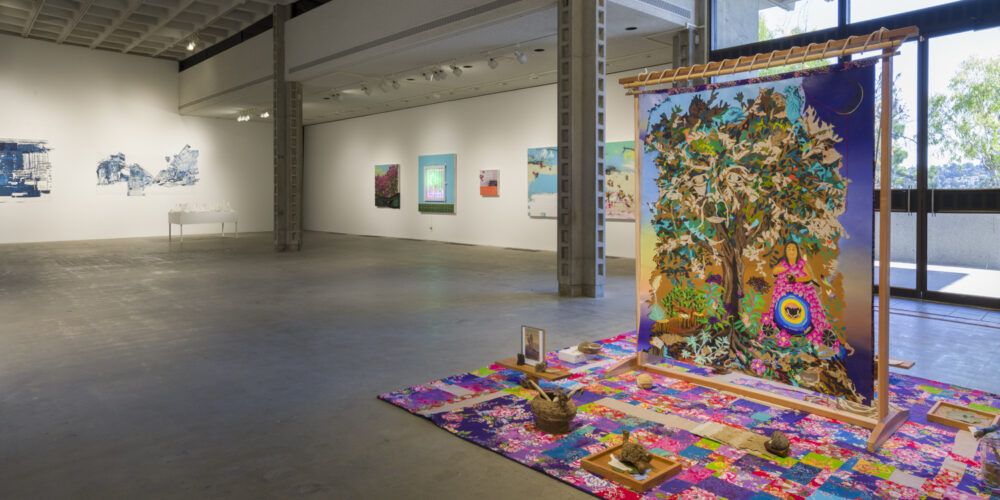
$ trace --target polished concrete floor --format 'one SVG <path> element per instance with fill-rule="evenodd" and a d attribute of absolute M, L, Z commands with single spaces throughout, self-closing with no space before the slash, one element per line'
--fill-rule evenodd
<path fill-rule="evenodd" d="M 553 253 L 308 232 L 302 253 L 273 254 L 269 234 L 242 235 L 238 238 L 186 237 L 183 246 L 157 238 L 0 246 L 0 498 L 344 498 L 589 498 L 583 493 L 441 431 L 428 422 L 374 398 L 377 394 L 467 371 L 515 353 L 521 323 L 547 328 L 550 350 L 630 330 L 634 321 L 633 260 L 609 259 L 606 299 L 566 299 L 557 297 Z M 999 392 L 993 346 L 1000 326 L 987 311 L 900 301 L 894 319 L 892 355 L 918 361 L 911 373 Z"/>

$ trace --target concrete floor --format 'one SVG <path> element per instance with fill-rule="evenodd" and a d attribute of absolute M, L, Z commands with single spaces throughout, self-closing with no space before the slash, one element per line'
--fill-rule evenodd
<path fill-rule="evenodd" d="M 374 398 L 378 394 L 470 370 L 515 352 L 521 323 L 547 328 L 550 350 L 631 330 L 634 321 L 633 260 L 609 259 L 605 300 L 558 298 L 552 253 L 307 232 L 304 252 L 277 255 L 270 250 L 270 234 L 246 234 L 237 239 L 202 236 L 185 238 L 183 246 L 157 238 L 0 246 L 0 487 L 0 498 L 432 498 L 590 498 L 577 490 L 450 435 L 422 419 Z M 951 322 L 904 316 L 909 327 L 894 329 L 893 356 L 905 357 L 915 331 L 931 346 L 955 341 Z M 924 351 L 912 373 L 970 384 L 998 366 L 953 365 L 937 373 L 933 351 Z M 977 325 L 976 337 L 961 346 L 995 339 L 996 329 Z"/>

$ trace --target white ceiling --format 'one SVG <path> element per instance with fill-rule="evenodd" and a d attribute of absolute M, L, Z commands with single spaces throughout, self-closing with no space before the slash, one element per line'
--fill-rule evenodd
<path fill-rule="evenodd" d="M 309 124 L 335 120 L 518 89 L 556 83 L 556 11 L 554 7 L 444 38 L 381 54 L 367 54 L 362 61 L 324 75 L 304 80 L 304 122 Z M 671 59 L 670 33 L 682 27 L 611 3 L 608 9 L 607 38 L 607 73 L 613 73 L 646 67 L 663 68 Z M 445 79 L 428 81 L 422 76 L 435 68 L 444 69 Z M 528 59 L 523 65 L 516 60 L 513 50 L 520 50 Z M 491 69 L 486 62 L 490 56 L 498 61 L 497 69 Z M 450 67 L 451 63 L 461 68 L 461 77 L 456 77 Z M 397 91 L 390 84 L 395 80 L 401 85 Z M 372 90 L 369 96 L 362 91 L 362 85 Z M 385 92 L 379 87 L 386 81 Z"/>
<path fill-rule="evenodd" d="M 374 47 L 330 61 L 290 78 L 303 83 L 303 123 L 314 124 L 554 83 L 556 79 L 556 2 L 546 2 L 543 7 L 531 9 L 520 15 L 477 24 L 442 35 L 436 34 L 381 47 Z M 672 57 L 671 35 L 684 26 L 609 1 L 607 20 L 607 74 L 647 68 L 651 71 L 667 67 Z M 269 109 L 273 98 L 271 82 L 264 82 L 195 108 L 185 108 L 185 114 L 234 119 L 237 115 L 248 113 L 256 120 L 261 111 Z M 445 79 L 428 81 L 421 75 L 436 69 L 444 69 Z M 516 49 L 528 56 L 525 63 L 519 63 L 513 55 Z M 492 70 L 486 62 L 491 56 L 497 60 L 498 67 Z M 456 77 L 451 69 L 451 63 L 461 68 L 461 77 Z M 392 81 L 398 82 L 399 89 L 392 88 Z"/>
<path fill-rule="evenodd" d="M 0 0 L 0 33 L 117 52 L 170 59 L 180 60 L 224 39 L 271 14 L 275 1 L 268 0 Z M 186 47 L 193 35 L 196 41 L 196 48 L 189 52 Z"/>

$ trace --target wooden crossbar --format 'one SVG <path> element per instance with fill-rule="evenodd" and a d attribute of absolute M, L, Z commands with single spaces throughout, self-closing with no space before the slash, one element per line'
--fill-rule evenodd
<path fill-rule="evenodd" d="M 919 32 L 916 26 L 890 30 L 883 28 L 868 35 L 851 36 L 844 39 L 828 41 L 824 43 L 812 43 L 805 47 L 796 46 L 788 49 L 730 59 L 691 66 L 642 74 L 619 79 L 619 83 L 625 87 L 629 95 L 644 93 L 644 88 L 681 81 L 757 70 L 835 57 L 841 57 L 874 50 L 893 51 L 902 43 L 917 36 Z"/>

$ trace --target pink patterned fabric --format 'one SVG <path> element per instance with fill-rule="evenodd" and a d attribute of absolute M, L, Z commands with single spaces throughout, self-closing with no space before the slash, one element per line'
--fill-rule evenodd
<path fill-rule="evenodd" d="M 809 303 L 812 324 L 814 328 L 806 337 L 815 344 L 822 344 L 822 331 L 832 329 L 826 318 L 814 284 L 799 282 L 788 283 L 787 276 L 792 276 L 796 278 L 802 278 L 808 276 L 804 269 L 806 260 L 800 257 L 794 266 L 790 266 L 785 258 L 779 263 L 787 270 L 778 274 L 775 281 L 771 297 L 771 302 L 762 319 L 765 324 L 770 324 L 779 329 L 773 322 L 773 306 L 779 299 L 787 293 L 793 293 L 805 299 Z"/>

